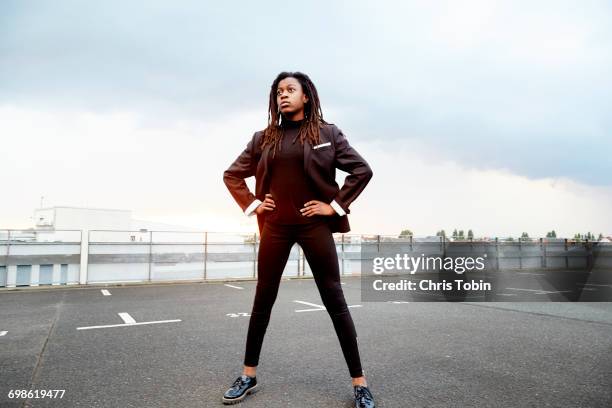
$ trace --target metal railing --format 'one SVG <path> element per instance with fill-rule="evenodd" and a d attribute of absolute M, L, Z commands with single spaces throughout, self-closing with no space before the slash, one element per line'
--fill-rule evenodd
<path fill-rule="evenodd" d="M 259 234 L 197 231 L 172 231 L 70 230 L 56 231 L 34 230 L 0 230 L 0 287 L 89 284 L 125 282 L 201 281 L 236 279 L 253 279 L 257 277 L 257 257 L 260 239 Z M 341 275 L 361 275 L 362 244 L 397 245 L 415 254 L 425 252 L 449 256 L 477 251 L 493 254 L 495 269 L 545 269 L 600 268 L 612 270 L 612 244 L 596 241 L 550 238 L 503 240 L 498 239 L 476 240 L 472 239 L 450 240 L 444 237 L 423 237 L 363 234 L 334 234 Z M 291 250 L 283 276 L 302 277 L 313 274 L 301 249 L 296 243 Z"/>

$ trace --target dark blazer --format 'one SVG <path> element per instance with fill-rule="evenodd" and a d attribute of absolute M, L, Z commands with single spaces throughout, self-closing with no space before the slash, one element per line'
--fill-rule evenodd
<path fill-rule="evenodd" d="M 350 231 L 350 225 L 348 220 L 349 206 L 359 195 L 371 179 L 373 172 L 368 164 L 350 144 L 342 132 L 336 125 L 324 123 L 320 128 L 320 144 L 314 149 L 307 140 L 304 144 L 304 168 L 307 177 L 320 194 L 321 200 L 330 203 L 334 200 L 347 213 L 342 216 L 335 214 L 327 217 L 330 224 L 331 232 L 345 233 Z M 223 174 L 223 180 L 232 195 L 243 211 L 250 207 L 256 198 L 263 202 L 269 190 L 270 175 L 269 168 L 272 155 L 269 143 L 262 151 L 260 145 L 264 130 L 255 132 L 245 149 Z M 336 168 L 348 173 L 343 185 L 340 189 L 335 179 Z M 244 179 L 254 175 L 256 179 L 255 194 L 251 193 Z M 262 232 L 266 214 L 256 214 L 260 233 Z"/>

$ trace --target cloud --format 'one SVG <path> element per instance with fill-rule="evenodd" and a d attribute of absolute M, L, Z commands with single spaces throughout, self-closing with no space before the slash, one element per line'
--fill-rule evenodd
<path fill-rule="evenodd" d="M 90 112 L 28 110 L 0 105 L 0 120 L 3 135 L 10 135 L 0 147 L 0 173 L 12 175 L 4 180 L 3 189 L 8 192 L 0 217 L 2 228 L 25 228 L 32 225 L 31 214 L 44 195 L 44 207 L 65 205 L 132 210 L 135 218 L 199 228 L 210 231 L 256 232 L 256 219 L 245 216 L 224 185 L 222 175 L 247 144 L 254 131 L 263 128 L 259 112 L 249 112 L 239 116 L 233 121 L 178 120 L 164 127 L 153 126 L 138 113 L 106 114 Z M 350 221 L 353 233 L 397 234 L 406 227 L 419 236 L 432 235 L 440 229 L 473 229 L 476 236 L 519 236 L 524 230 L 532 236 L 542 236 L 554 228 L 559 236 L 573 236 L 575 232 L 612 233 L 612 221 L 607 217 L 612 199 L 612 188 L 587 186 L 564 178 L 529 179 L 506 170 L 479 170 L 456 161 L 440 160 L 437 151 L 427 144 L 399 141 L 391 148 L 383 140 L 369 138 L 358 129 L 343 125 L 343 130 L 351 143 L 373 167 L 374 177 L 362 194 L 351 206 Z M 341 186 L 347 173 L 339 172 L 337 181 Z M 254 177 L 246 182 L 254 192 Z"/>
<path fill-rule="evenodd" d="M 436 2 L 311 2 L 308 7 L 287 2 L 245 3 L 238 8 L 228 5 L 193 1 L 171 8 L 164 2 L 117 2 L 43 1 L 0 5 L 0 104 L 40 112 L 91 112 L 114 118 L 134 114 L 142 126 L 170 130 L 178 123 L 210 122 L 233 126 L 244 115 L 254 114 L 266 120 L 269 87 L 275 75 L 282 70 L 301 70 L 309 74 L 318 88 L 326 119 L 353 131 L 356 141 L 377 140 L 391 152 L 401 145 L 424 146 L 436 156 L 431 160 L 454 161 L 469 169 L 505 171 L 531 179 L 562 178 L 597 187 L 612 186 L 612 163 L 606 155 L 612 148 L 611 92 L 612 49 L 611 8 L 606 2 L 537 2 L 442 1 Z M 49 137 L 43 129 L 37 131 L 40 139 Z"/>

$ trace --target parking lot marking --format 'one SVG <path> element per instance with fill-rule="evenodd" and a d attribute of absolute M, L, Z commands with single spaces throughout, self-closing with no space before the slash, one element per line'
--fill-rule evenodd
<path fill-rule="evenodd" d="M 235 317 L 249 317 L 250 315 L 249 313 L 241 312 L 237 313 L 227 313 L 226 316 Z"/>
<path fill-rule="evenodd" d="M 310 306 L 311 306 L 315 307 L 311 309 L 303 309 L 295 310 L 295 312 L 302 312 L 319 311 L 326 310 L 325 306 L 320 305 L 308 302 L 296 300 L 293 302 L 300 303 Z M 362 305 L 348 305 L 347 307 L 351 308 L 356 307 L 362 307 Z"/>
<path fill-rule="evenodd" d="M 537 290 L 533 289 L 516 288 L 512 288 L 508 287 L 505 289 L 513 290 L 526 291 L 535 292 L 535 294 L 545 294 L 556 293 L 573 292 L 572 290 L 556 291 Z"/>
<path fill-rule="evenodd" d="M 242 287 L 236 286 L 229 284 L 224 284 L 225 286 L 237 289 L 245 289 Z"/>
<path fill-rule="evenodd" d="M 315 307 L 320 309 L 324 309 L 326 308 L 322 305 L 320 305 L 308 302 L 296 300 L 294 300 L 294 302 L 304 304 L 306 305 Z"/>
<path fill-rule="evenodd" d="M 127 323 L 121 324 L 105 325 L 95 326 L 81 327 L 77 327 L 77 330 L 84 330 L 101 328 L 122 327 L 135 326 L 139 325 L 156 324 L 164 323 L 179 322 L 182 320 L 180 319 L 176 319 L 172 320 L 153 321 L 147 322 Z"/>
<path fill-rule="evenodd" d="M 3 336 L 7 334 L 7 331 L 0 331 L 0 336 Z"/>
<path fill-rule="evenodd" d="M 118 314 L 122 319 L 125 323 L 130 324 L 136 323 L 135 319 L 134 319 L 127 313 L 118 313 Z"/>
<path fill-rule="evenodd" d="M 545 274 L 543 273 L 539 273 L 523 272 L 517 272 L 517 274 L 529 275 L 538 276 L 545 276 Z"/>
<path fill-rule="evenodd" d="M 612 285 L 604 284 L 599 284 L 587 283 L 583 283 L 585 284 L 578 283 L 578 285 L 596 286 L 607 287 L 612 287 Z"/>
<path fill-rule="evenodd" d="M 108 290 L 104 289 L 101 290 L 101 291 L 104 296 L 110 296 L 111 294 Z"/>
<path fill-rule="evenodd" d="M 405 301 L 387 301 L 388 303 L 401 304 L 409 303 L 411 302 Z"/>

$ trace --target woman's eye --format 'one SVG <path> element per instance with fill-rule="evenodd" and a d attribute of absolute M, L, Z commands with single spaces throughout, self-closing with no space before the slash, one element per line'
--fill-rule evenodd
<path fill-rule="evenodd" d="M 289 92 L 291 93 L 294 92 L 295 89 L 293 88 L 289 88 L 288 91 Z M 280 90 L 277 91 L 277 96 L 280 96 L 282 93 L 282 91 Z"/>

